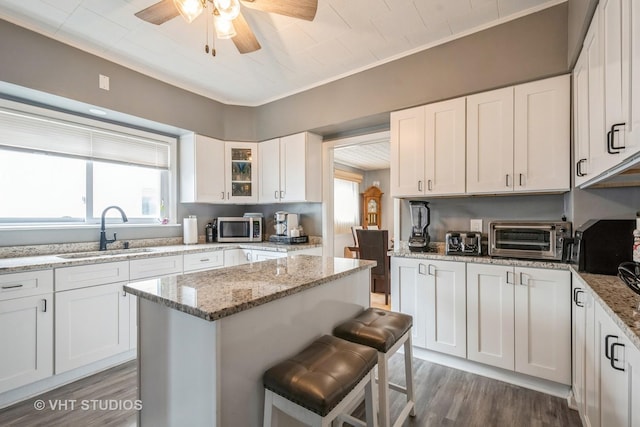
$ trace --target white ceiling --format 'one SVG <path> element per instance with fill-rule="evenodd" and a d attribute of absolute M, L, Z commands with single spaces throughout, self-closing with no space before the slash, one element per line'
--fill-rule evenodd
<path fill-rule="evenodd" d="M 1 0 L 0 17 L 58 40 L 171 84 L 228 104 L 256 106 L 308 89 L 427 48 L 451 39 L 566 1 L 562 0 L 318 0 L 318 9 L 314 22 L 309 22 L 244 8 L 243 13 L 262 46 L 262 50 L 240 56 L 231 40 L 216 40 L 216 58 L 204 52 L 207 35 L 206 19 L 202 16 L 189 25 L 180 16 L 158 27 L 135 18 L 134 13 L 157 2 L 157 0 Z"/>
<path fill-rule="evenodd" d="M 390 143 L 387 139 L 387 141 L 371 143 L 364 143 L 347 147 L 334 149 L 334 162 L 359 169 L 365 171 L 385 169 L 390 169 Z"/>

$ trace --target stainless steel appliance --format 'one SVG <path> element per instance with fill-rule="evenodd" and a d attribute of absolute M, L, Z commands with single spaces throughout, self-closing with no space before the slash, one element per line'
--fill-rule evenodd
<path fill-rule="evenodd" d="M 571 261 L 579 266 L 577 270 L 595 274 L 618 275 L 618 267 L 621 263 L 631 261 L 633 256 L 633 233 L 636 224 L 635 219 L 605 219 L 595 220 L 588 221 L 576 229 L 572 244 Z"/>
<path fill-rule="evenodd" d="M 217 217 L 217 242 L 259 242 L 263 240 L 262 217 Z"/>
<path fill-rule="evenodd" d="M 410 251 L 419 252 L 423 252 L 428 251 L 428 247 L 430 242 L 430 238 L 427 229 L 430 224 L 430 210 L 426 201 L 409 201 L 410 207 L 412 225 L 412 229 L 408 244 Z"/>
<path fill-rule="evenodd" d="M 545 260 L 563 260 L 563 252 L 567 250 L 566 239 L 571 239 L 572 231 L 571 223 L 564 221 L 559 222 L 547 221 L 491 221 L 489 225 L 489 240 L 488 255 L 495 257 L 506 257 Z"/>
<path fill-rule="evenodd" d="M 445 251 L 446 255 L 458 255 L 479 256 L 482 254 L 481 233 L 475 232 L 448 231 L 445 236 Z"/>

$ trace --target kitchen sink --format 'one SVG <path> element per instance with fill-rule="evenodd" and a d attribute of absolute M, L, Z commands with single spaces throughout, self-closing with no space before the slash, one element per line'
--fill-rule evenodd
<path fill-rule="evenodd" d="M 99 258 L 120 255 L 131 255 L 152 252 L 156 250 L 152 248 L 131 248 L 129 249 L 118 249 L 103 251 L 92 251 L 72 253 L 56 255 L 58 258 L 67 259 Z"/>

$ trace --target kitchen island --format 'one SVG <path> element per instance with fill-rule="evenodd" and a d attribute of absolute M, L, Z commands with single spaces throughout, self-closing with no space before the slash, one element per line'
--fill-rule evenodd
<path fill-rule="evenodd" d="M 301 349 L 323 334 L 330 333 L 335 325 L 355 315 L 369 305 L 370 270 L 376 262 L 362 260 L 299 255 L 205 272 L 171 276 L 130 283 L 123 289 L 138 297 L 138 361 L 139 391 L 142 402 L 139 426 L 169 426 L 178 425 L 201 426 L 262 425 L 263 398 L 262 374 L 269 367 Z"/>

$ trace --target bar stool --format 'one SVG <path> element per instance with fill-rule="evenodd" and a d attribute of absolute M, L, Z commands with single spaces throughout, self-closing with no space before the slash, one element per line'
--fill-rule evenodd
<path fill-rule="evenodd" d="M 360 315 L 337 326 L 333 332 L 335 336 L 360 344 L 366 345 L 377 350 L 378 354 L 378 384 L 379 406 L 379 422 L 381 427 L 391 427 L 389 408 L 389 389 L 405 393 L 407 401 L 393 426 L 401 426 L 408 416 L 415 416 L 415 403 L 413 385 L 412 350 L 411 337 L 412 319 L 410 315 L 374 308 L 370 308 L 363 311 Z M 388 361 L 391 356 L 404 344 L 404 357 L 406 388 L 389 382 L 388 371 Z"/>
<path fill-rule="evenodd" d="M 263 427 L 271 427 L 273 406 L 307 425 L 321 427 L 330 426 L 333 421 L 348 422 L 353 425 L 377 427 L 376 410 L 377 405 L 374 369 L 378 359 L 375 349 L 325 334 L 296 355 L 270 368 L 264 373 L 263 380 L 265 391 L 264 416 Z M 356 404 L 356 399 L 360 398 L 364 389 L 366 413 L 366 424 L 344 412 Z"/>

